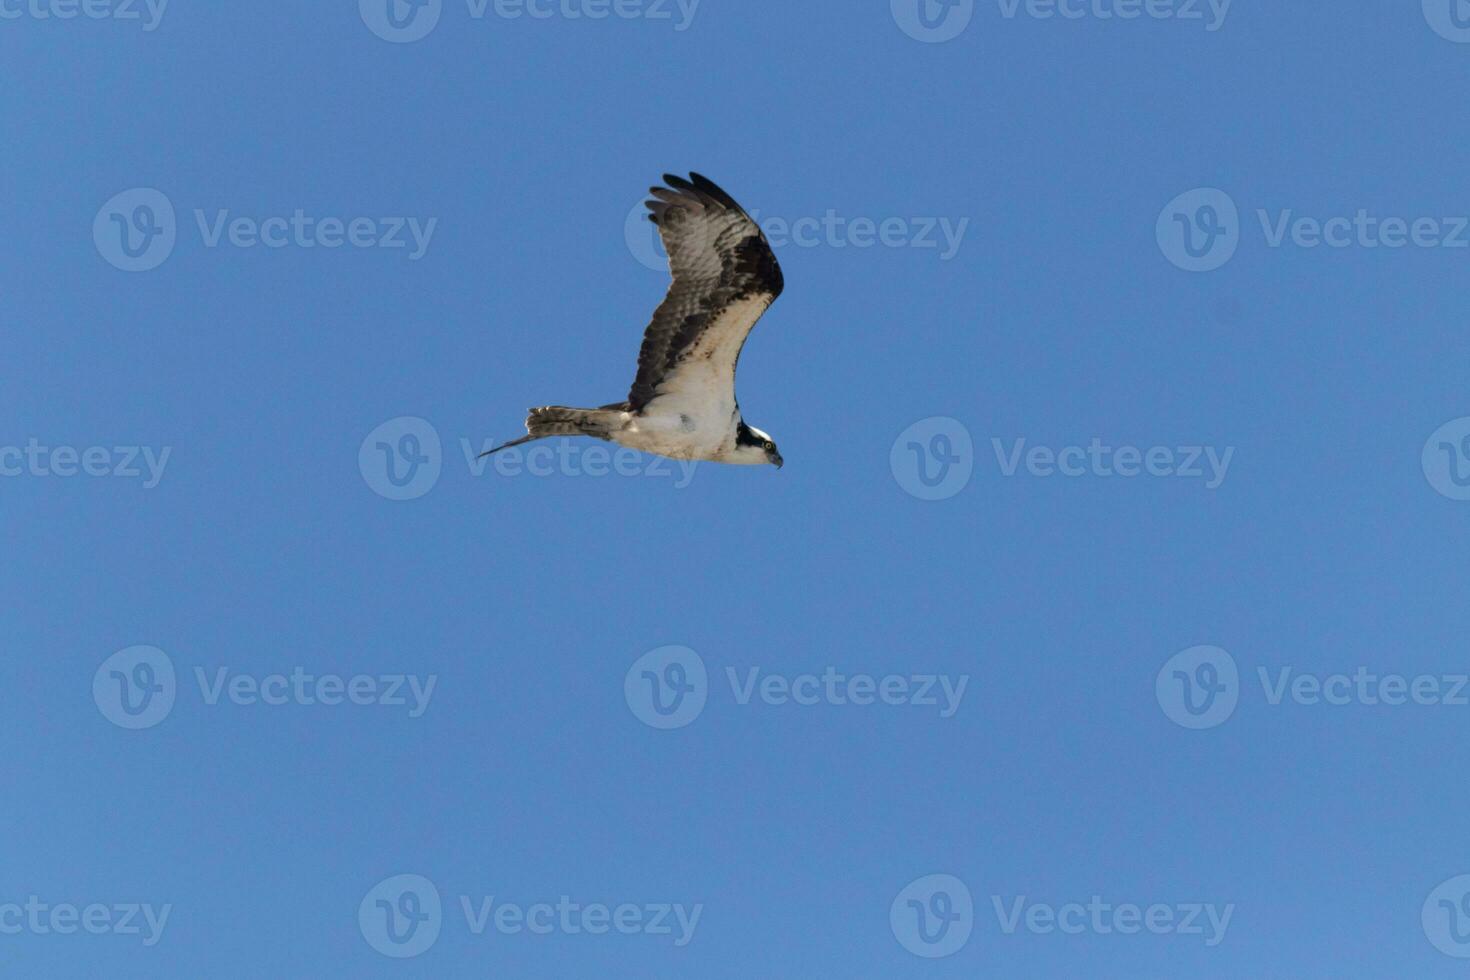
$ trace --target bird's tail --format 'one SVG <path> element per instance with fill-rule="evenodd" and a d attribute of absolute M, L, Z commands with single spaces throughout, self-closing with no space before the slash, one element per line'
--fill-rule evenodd
<path fill-rule="evenodd" d="M 622 423 L 622 406 L 613 406 L 597 409 L 586 409 L 557 406 L 545 406 L 530 409 L 526 422 L 528 435 L 494 448 L 480 455 L 485 456 L 538 439 L 558 436 L 583 435 L 609 441 Z"/>

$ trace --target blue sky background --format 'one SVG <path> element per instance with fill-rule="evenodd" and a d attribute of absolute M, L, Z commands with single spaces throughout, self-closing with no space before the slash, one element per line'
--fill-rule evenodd
<path fill-rule="evenodd" d="M 1470 48 L 1435 34 L 1417 4 L 1295 5 L 1238 0 L 1218 31 L 1184 19 L 1042 19 L 982 1 L 964 32 L 939 45 L 906 36 L 886 3 L 700 3 L 692 20 L 476 18 L 452 0 L 427 38 L 399 45 L 374 36 L 353 4 L 170 4 L 155 31 L 135 21 L 38 19 L 10 0 L 0 24 L 0 132 L 1 446 L 171 447 L 163 478 L 3 476 L 0 902 L 171 904 L 163 936 L 0 934 L 0 973 L 32 977 L 283 976 L 1446 977 L 1464 974 L 1420 923 L 1433 889 L 1470 869 L 1467 706 L 1270 705 L 1255 672 L 1464 674 L 1468 504 L 1435 492 L 1419 460 L 1431 432 L 1470 413 L 1464 284 L 1470 249 L 1269 247 L 1255 212 L 1440 218 L 1470 214 L 1463 101 Z M 747 420 L 778 438 L 785 469 L 702 466 L 682 489 L 672 477 L 472 474 L 460 445 L 516 436 L 526 406 L 622 399 L 664 276 L 639 264 L 623 233 L 628 213 L 665 170 L 706 172 L 762 218 L 969 219 L 959 250 L 854 245 L 853 234 L 778 249 L 788 288 L 746 348 L 739 391 Z M 438 219 L 428 250 L 206 247 L 193 213 Z M 702 903 L 692 943 L 654 935 L 472 934 L 458 897 L 525 904 Z M 1226 480 L 1003 475 L 991 440 L 1032 445 L 1233 446 Z M 1234 904 L 1223 943 L 1200 936 L 1003 933 L 991 900 L 1062 903 Z M 842 673 L 969 676 L 961 707 L 738 704 L 724 668 L 791 676 Z M 207 704 L 193 673 L 438 676 L 429 707 Z M 705 711 L 685 728 L 659 732 L 629 710 L 623 679 L 640 655 L 671 643 L 696 650 L 710 672 Z M 432 880 L 445 905 L 438 942 L 412 960 L 380 956 L 359 929 L 358 905 L 380 881 L 405 872 Z M 964 881 L 976 907 L 970 941 L 943 960 L 911 955 L 890 927 L 889 906 L 910 881 L 938 872 Z M 179 674 L 173 711 L 145 731 L 114 726 L 92 695 L 93 675 L 112 653 L 142 643 L 164 650 Z M 1223 189 L 1240 209 L 1236 256 L 1208 274 L 1180 271 L 1155 238 L 1161 208 L 1199 186 Z M 1154 692 L 1166 660 L 1201 643 L 1227 649 L 1241 671 L 1235 714 L 1207 731 L 1175 725 Z M 121 272 L 94 244 L 92 222 L 114 194 L 157 188 L 177 210 L 177 246 L 153 271 Z M 890 447 L 907 426 L 934 416 L 956 418 L 974 440 L 970 483 L 946 500 L 918 500 L 890 470 Z M 404 415 L 428 420 L 443 442 L 437 484 L 413 501 L 385 500 L 358 464 L 359 445 L 377 426 Z"/>

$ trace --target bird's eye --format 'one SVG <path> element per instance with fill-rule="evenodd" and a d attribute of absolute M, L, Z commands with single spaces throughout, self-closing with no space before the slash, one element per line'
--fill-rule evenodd
<path fill-rule="evenodd" d="M 767 451 L 773 451 L 775 448 L 774 442 L 766 441 L 763 448 Z"/>

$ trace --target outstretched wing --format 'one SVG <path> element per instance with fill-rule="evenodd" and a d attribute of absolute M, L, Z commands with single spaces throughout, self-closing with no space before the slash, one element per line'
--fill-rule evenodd
<path fill-rule="evenodd" d="M 689 180 L 668 174 L 663 178 L 669 187 L 653 187 L 648 205 L 669 257 L 673 282 L 646 331 L 640 354 L 638 372 L 629 395 L 629 409 L 639 413 L 658 398 L 669 397 L 698 411 L 734 411 L 734 373 L 741 349 L 751 329 L 784 288 L 779 265 L 762 231 L 729 194 L 703 176 L 691 174 Z"/>

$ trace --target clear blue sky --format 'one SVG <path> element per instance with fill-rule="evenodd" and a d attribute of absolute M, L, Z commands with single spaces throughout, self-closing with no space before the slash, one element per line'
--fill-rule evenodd
<path fill-rule="evenodd" d="M 2 510 L 0 972 L 15 977 L 1460 977 L 1470 852 L 1465 705 L 1384 703 L 1332 674 L 1431 678 L 1445 701 L 1470 662 L 1463 623 L 1470 510 L 1462 486 L 1470 411 L 1465 248 L 1383 245 L 1397 217 L 1424 242 L 1466 240 L 1469 51 L 1446 4 L 1436 32 L 1418 3 L 1313 6 L 1237 0 L 1223 17 L 1106 19 L 1128 0 L 1069 5 L 1076 20 L 993 0 L 927 17 L 950 41 L 928 44 L 919 10 L 896 3 L 662 3 L 540 5 L 545 20 L 451 0 L 397 21 L 428 34 L 399 44 L 382 4 L 234 5 L 173 0 L 158 21 L 41 17 L 51 0 L 0 0 L 0 229 L 0 506 Z M 642 329 L 666 285 L 627 215 L 662 172 L 706 172 L 773 227 L 788 288 L 745 349 L 739 391 L 746 418 L 778 439 L 786 467 L 664 469 L 572 451 L 506 471 L 470 469 L 464 449 L 515 436 L 530 404 L 598 405 L 625 397 Z M 1180 925 L 1191 902 L 1230 912 L 1224 933 L 1117 934 L 1129 902 Z M 638 700 L 650 678 L 681 681 L 697 716 L 664 715 Z M 926 675 L 966 683 L 954 711 L 913 703 Z M 689 936 L 648 930 L 660 903 L 699 913 Z M 129 904 L 169 911 L 155 937 L 120 929 Z M 1345 247 L 1318 246 L 1302 217 L 1328 226 Z M 1182 467 L 1199 446 L 1201 477 L 1148 475 Z M 1350 702 L 1310 704 L 1314 678 Z M 1191 715 L 1212 695 L 1233 712 Z"/>

